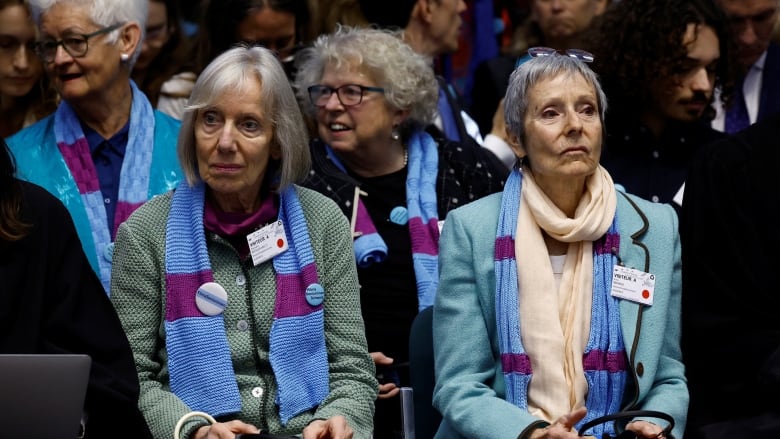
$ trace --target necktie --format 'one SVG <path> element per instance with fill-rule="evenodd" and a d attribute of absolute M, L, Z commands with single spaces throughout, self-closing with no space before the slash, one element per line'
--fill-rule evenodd
<path fill-rule="evenodd" d="M 445 91 L 440 86 L 439 91 L 439 95 L 438 104 L 439 112 L 442 122 L 442 129 L 444 132 L 446 137 L 451 140 L 461 141 L 458 129 L 457 123 L 454 119 L 455 115 L 451 105 L 450 105 Z"/>
<path fill-rule="evenodd" d="M 730 134 L 738 132 L 746 128 L 750 125 L 750 121 L 743 93 L 743 80 L 740 80 L 736 85 L 734 92 L 732 105 L 726 110 L 725 125 L 725 131 Z"/>

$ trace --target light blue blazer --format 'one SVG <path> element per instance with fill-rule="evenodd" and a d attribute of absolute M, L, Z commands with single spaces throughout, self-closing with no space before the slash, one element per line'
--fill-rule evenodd
<path fill-rule="evenodd" d="M 497 193 L 449 212 L 440 240 L 440 282 L 434 307 L 433 326 L 436 379 L 433 404 L 444 416 L 436 438 L 515 439 L 539 426 L 541 420 L 505 400 L 505 387 L 501 366 L 495 314 L 494 246 L 502 193 Z M 681 254 L 676 213 L 670 205 L 652 203 L 622 192 L 617 195 L 617 214 L 620 239 L 619 257 L 624 265 L 655 274 L 656 280 L 653 306 L 646 306 L 625 300 L 620 303 L 621 325 L 629 361 L 628 382 L 622 405 L 624 409 L 646 409 L 666 412 L 675 419 L 674 437 L 680 439 L 683 435 L 689 398 L 680 347 L 681 277 Z"/>

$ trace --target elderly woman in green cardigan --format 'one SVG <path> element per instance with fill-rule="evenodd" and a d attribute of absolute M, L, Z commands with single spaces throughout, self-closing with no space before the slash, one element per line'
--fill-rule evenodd
<path fill-rule="evenodd" d="M 239 433 L 266 432 L 310 438 L 367 438 L 371 435 L 373 407 L 378 387 L 366 345 L 349 226 L 337 206 L 330 199 L 294 184 L 307 174 L 310 163 L 306 127 L 282 67 L 269 49 L 236 47 L 216 58 L 198 78 L 183 119 L 177 152 L 187 180 L 172 191 L 154 199 L 137 210 L 118 232 L 112 279 L 112 299 L 133 348 L 141 386 L 140 407 L 155 437 L 232 438 Z"/>

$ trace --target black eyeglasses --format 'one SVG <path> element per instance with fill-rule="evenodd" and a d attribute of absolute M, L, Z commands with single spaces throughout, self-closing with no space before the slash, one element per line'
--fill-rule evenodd
<path fill-rule="evenodd" d="M 364 86 L 355 84 L 347 84 L 336 88 L 324 85 L 311 85 L 307 90 L 312 104 L 318 107 L 324 107 L 327 103 L 334 92 L 337 94 L 337 97 L 341 104 L 346 107 L 357 105 L 361 103 L 365 92 L 373 92 L 384 93 L 384 88 Z"/>
<path fill-rule="evenodd" d="M 547 47 L 531 47 L 527 52 L 530 57 L 538 57 L 558 55 L 568 56 L 587 63 L 593 62 L 594 58 L 593 54 L 584 50 L 576 49 L 570 49 L 560 50 Z"/>
<path fill-rule="evenodd" d="M 67 36 L 60 40 L 49 39 L 40 41 L 35 44 L 35 52 L 44 62 L 48 63 L 53 61 L 56 56 L 57 49 L 60 44 L 71 57 L 77 58 L 85 56 L 88 50 L 88 40 L 93 37 L 107 33 L 117 29 L 124 25 L 124 23 L 118 23 L 113 25 L 103 28 L 89 34 L 72 34 Z"/>

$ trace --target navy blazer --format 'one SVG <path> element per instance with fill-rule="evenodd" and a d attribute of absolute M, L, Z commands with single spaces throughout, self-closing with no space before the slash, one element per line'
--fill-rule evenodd
<path fill-rule="evenodd" d="M 780 46 L 772 42 L 768 49 L 764 67 L 762 74 L 762 87 L 760 93 L 759 109 L 757 118 L 757 122 L 763 120 L 780 111 Z"/>

